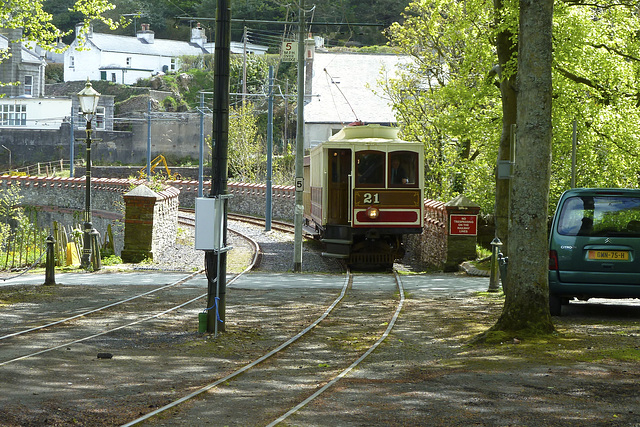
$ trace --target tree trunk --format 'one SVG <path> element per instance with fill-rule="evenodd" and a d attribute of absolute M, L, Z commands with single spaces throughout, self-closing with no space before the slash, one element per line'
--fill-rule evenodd
<path fill-rule="evenodd" d="M 520 0 L 520 21 L 517 84 L 517 144 L 511 198 L 511 220 L 509 228 L 510 244 L 507 280 L 509 291 L 506 296 L 503 312 L 494 329 L 505 331 L 527 331 L 533 333 L 546 333 L 553 330 L 548 303 L 548 245 L 547 221 L 552 133 L 551 113 L 552 103 L 552 80 L 551 76 L 552 54 L 552 28 L 553 0 Z"/>
<path fill-rule="evenodd" d="M 510 160 L 510 134 L 511 126 L 516 124 L 517 106 L 514 75 L 509 75 L 506 71 L 506 65 L 517 54 L 517 46 L 513 41 L 513 33 L 505 29 L 497 34 L 496 45 L 500 71 L 500 86 L 502 105 L 502 132 L 500 140 L 497 160 Z M 510 179 L 498 179 L 496 174 L 495 217 L 496 236 L 503 242 L 502 252 L 508 255 L 508 245 L 509 185 Z M 505 6 L 503 0 L 494 0 L 494 10 L 496 25 L 502 26 L 501 18 Z"/>

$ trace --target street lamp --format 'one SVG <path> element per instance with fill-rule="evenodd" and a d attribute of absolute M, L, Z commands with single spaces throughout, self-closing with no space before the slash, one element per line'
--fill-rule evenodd
<path fill-rule="evenodd" d="M 92 86 L 92 85 L 87 77 L 86 87 L 77 94 L 81 110 L 86 120 L 86 189 L 85 204 L 85 218 L 83 234 L 83 253 L 81 262 L 81 266 L 87 270 L 91 265 L 92 245 L 92 235 L 93 229 L 91 215 L 91 132 L 92 134 L 91 122 L 96 113 L 98 102 L 100 95 Z M 96 244 L 96 252 L 95 257 L 99 260 L 99 252 Z"/>

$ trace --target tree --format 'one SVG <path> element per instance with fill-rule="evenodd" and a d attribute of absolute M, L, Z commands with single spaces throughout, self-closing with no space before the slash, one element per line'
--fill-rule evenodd
<path fill-rule="evenodd" d="M 553 0 L 520 0 L 517 87 L 517 146 L 511 198 L 511 223 L 509 229 L 510 240 L 509 265 L 507 277 L 508 290 L 505 294 L 505 303 L 501 316 L 492 330 L 547 333 L 553 331 L 548 305 L 548 262 L 547 221 L 550 175 L 552 132 L 552 42 Z"/>
<path fill-rule="evenodd" d="M 497 65 L 489 72 L 490 76 L 495 74 L 500 88 L 502 112 L 502 128 L 498 147 L 497 162 L 511 160 L 511 127 L 516 124 L 517 112 L 517 101 L 515 85 L 515 81 L 517 62 L 517 45 L 516 40 L 518 20 L 517 15 L 517 9 L 505 0 L 494 0 L 495 41 L 497 58 Z M 508 227 L 509 205 L 509 179 L 500 179 L 495 173 L 495 235 L 503 242 L 502 251 L 507 254 L 509 253 L 509 234 Z"/>
<path fill-rule="evenodd" d="M 39 43 L 41 46 L 55 50 L 58 39 L 70 33 L 73 29 L 61 30 L 53 24 L 53 15 L 45 10 L 44 6 L 45 0 L 16 0 L 9 2 L 4 2 L 0 14 L 0 26 L 4 28 L 23 28 L 23 39 Z M 83 19 L 84 23 L 82 30 L 85 35 L 89 27 L 89 23 L 93 21 L 102 22 L 112 28 L 117 28 L 119 23 L 106 17 L 105 13 L 116 7 L 106 0 L 79 0 L 71 5 L 71 11 Z"/>
<path fill-rule="evenodd" d="M 412 59 L 404 68 L 398 78 L 384 79 L 385 94 L 391 99 L 405 139 L 419 141 L 425 143 L 425 197 L 447 201 L 461 192 L 481 205 L 485 212 L 491 211 L 494 201 L 493 186 L 486 183 L 494 168 L 500 129 L 494 125 L 501 117 L 499 93 L 492 78 L 487 78 L 489 71 L 494 68 L 495 60 L 491 27 L 492 20 L 491 9 L 487 8 L 486 0 L 471 0 L 463 2 L 447 0 L 420 0 L 410 4 L 404 15 L 404 24 L 393 24 L 389 31 L 390 43 Z"/>
<path fill-rule="evenodd" d="M 258 133 L 258 129 L 253 104 L 248 101 L 245 105 L 230 109 L 229 138 L 229 151 L 228 156 L 229 174 L 233 177 L 235 181 L 255 183 L 264 179 L 265 173 L 265 148 L 263 139 Z"/>

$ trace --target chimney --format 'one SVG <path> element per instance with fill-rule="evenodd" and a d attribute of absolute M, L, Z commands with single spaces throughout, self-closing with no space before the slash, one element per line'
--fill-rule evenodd
<path fill-rule="evenodd" d="M 199 46 L 204 49 L 204 46 L 207 41 L 206 32 L 205 34 L 205 29 L 200 26 L 200 23 L 197 23 L 196 27 L 192 28 L 191 33 L 191 37 L 190 42 Z"/>
<path fill-rule="evenodd" d="M 304 83 L 305 102 L 307 103 L 311 101 L 312 91 L 313 65 L 315 53 L 315 40 L 309 36 L 305 41 L 305 85 Z"/>
<path fill-rule="evenodd" d="M 84 23 L 77 23 L 75 27 L 75 32 L 76 38 L 82 37 L 81 36 L 81 31 L 84 25 Z M 88 39 L 92 38 L 93 34 L 93 27 L 91 23 L 85 36 Z"/>
<path fill-rule="evenodd" d="M 154 42 L 154 35 L 155 33 L 149 29 L 150 25 L 148 24 L 141 24 L 141 30 L 137 32 L 137 38 L 143 42 L 149 44 L 153 44 Z"/>

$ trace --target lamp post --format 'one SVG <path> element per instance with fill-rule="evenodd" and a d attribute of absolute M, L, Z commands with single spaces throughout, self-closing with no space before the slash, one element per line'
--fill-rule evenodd
<path fill-rule="evenodd" d="M 91 214 L 91 137 L 92 131 L 91 122 L 96 113 L 98 102 L 100 95 L 92 86 L 87 77 L 86 87 L 77 94 L 81 110 L 86 120 L 86 189 L 85 200 L 85 212 L 83 236 L 83 253 L 81 262 L 81 266 L 86 269 L 90 269 L 92 257 L 92 246 L 91 241 L 93 228 Z"/>

